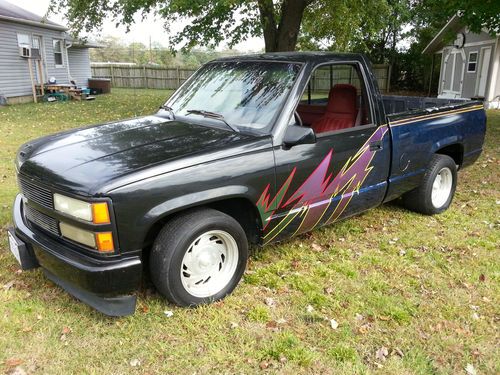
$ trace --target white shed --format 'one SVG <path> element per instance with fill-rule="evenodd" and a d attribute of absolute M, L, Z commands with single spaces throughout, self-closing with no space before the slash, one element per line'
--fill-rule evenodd
<path fill-rule="evenodd" d="M 460 17 L 456 15 L 445 25 L 423 51 L 423 53 L 441 54 L 441 65 L 438 97 L 447 98 L 479 98 L 484 100 L 487 107 L 492 108 L 500 108 L 500 35 L 491 36 L 489 30 L 483 29 L 479 34 L 471 32 L 461 24 Z M 448 43 L 450 35 L 456 36 L 454 40 Z"/>

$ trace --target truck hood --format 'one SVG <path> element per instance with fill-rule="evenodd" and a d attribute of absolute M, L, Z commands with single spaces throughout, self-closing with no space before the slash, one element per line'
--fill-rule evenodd
<path fill-rule="evenodd" d="M 60 189 L 88 195 L 95 194 L 98 188 L 116 179 L 153 166 L 196 155 L 227 149 L 241 144 L 245 144 L 257 137 L 180 121 L 173 121 L 157 116 L 149 116 L 69 131 L 41 138 L 25 144 L 20 148 L 16 162 L 19 173 Z"/>

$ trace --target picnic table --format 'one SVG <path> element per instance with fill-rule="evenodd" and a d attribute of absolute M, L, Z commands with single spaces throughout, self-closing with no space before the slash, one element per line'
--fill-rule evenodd
<path fill-rule="evenodd" d="M 88 91 L 78 88 L 74 85 L 70 84 L 53 84 L 47 83 L 43 85 L 43 86 L 39 84 L 35 85 L 37 94 L 43 97 L 44 101 L 49 101 L 49 98 L 53 98 L 56 100 L 65 101 L 70 99 L 77 100 L 87 99 Z"/>

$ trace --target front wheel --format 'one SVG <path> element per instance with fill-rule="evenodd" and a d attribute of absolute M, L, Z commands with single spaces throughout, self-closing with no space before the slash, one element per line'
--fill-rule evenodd
<path fill-rule="evenodd" d="M 248 245 L 246 235 L 240 224 L 231 217 L 221 212 L 211 209 L 196 209 L 180 215 L 169 221 L 161 231 L 153 244 L 150 260 L 151 278 L 158 291 L 170 301 L 181 306 L 194 306 L 215 301 L 223 298 L 235 288 L 242 276 L 245 269 L 248 257 Z"/>
<path fill-rule="evenodd" d="M 437 214 L 443 212 L 450 206 L 456 189 L 457 177 L 457 170 L 455 162 L 451 157 L 444 155 L 436 154 L 433 157 L 425 174 L 421 185 L 415 189 L 403 195 L 403 202 L 406 207 L 414 211 L 429 215 Z"/>

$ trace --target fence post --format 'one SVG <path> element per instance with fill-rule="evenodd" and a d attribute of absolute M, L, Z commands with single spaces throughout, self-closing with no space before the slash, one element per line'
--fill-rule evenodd
<path fill-rule="evenodd" d="M 146 67 L 144 65 L 143 68 L 143 73 L 145 85 L 146 90 L 148 87 L 149 89 L 148 84 L 148 80 L 146 71 Z"/>
<path fill-rule="evenodd" d="M 178 66 L 176 68 L 177 87 L 175 88 L 179 88 L 180 86 L 180 70 Z"/>
<path fill-rule="evenodd" d="M 392 72 L 392 64 L 389 64 L 388 67 L 387 72 L 388 76 L 386 82 L 386 94 L 389 93 L 390 89 L 391 78 Z"/>
<path fill-rule="evenodd" d="M 113 65 L 110 66 L 111 80 L 111 85 L 114 86 L 115 86 L 114 73 Z"/>

